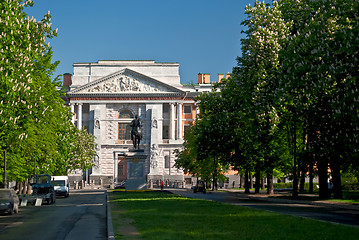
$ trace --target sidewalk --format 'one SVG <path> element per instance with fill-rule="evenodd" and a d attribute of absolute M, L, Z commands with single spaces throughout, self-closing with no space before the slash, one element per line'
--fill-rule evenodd
<path fill-rule="evenodd" d="M 275 202 L 279 203 L 298 204 L 306 204 L 320 206 L 340 208 L 356 210 L 359 210 L 359 204 L 346 203 L 342 202 L 325 200 L 314 200 L 316 201 L 308 200 L 294 200 L 290 199 L 291 197 L 291 193 L 289 192 L 277 192 L 276 191 L 274 195 L 269 195 L 265 192 L 263 192 L 263 191 L 258 194 L 250 193 L 251 194 L 246 194 L 245 195 L 244 190 L 240 190 L 226 189 L 225 191 L 229 192 L 234 193 L 240 194 L 241 196 L 245 196 L 250 199 L 262 201 Z M 299 197 L 314 197 L 318 195 L 312 194 L 299 194 Z"/>

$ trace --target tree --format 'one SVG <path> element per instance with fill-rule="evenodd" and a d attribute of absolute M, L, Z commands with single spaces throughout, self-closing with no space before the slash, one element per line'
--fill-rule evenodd
<path fill-rule="evenodd" d="M 357 85 L 358 68 L 358 42 L 357 36 L 358 30 L 358 19 L 354 16 L 358 14 L 358 1 L 289 1 L 282 1 L 282 11 L 286 20 L 294 22 L 288 44 L 281 52 L 283 59 L 283 77 L 278 89 L 281 89 L 284 101 L 294 106 L 297 112 L 306 117 L 306 127 L 313 146 L 319 172 L 320 197 L 327 197 L 327 167 L 330 166 L 335 188 L 335 197 L 341 198 L 340 168 L 349 160 L 343 157 L 353 155 L 356 147 L 352 148 L 358 140 L 357 122 L 358 113 L 354 106 L 358 97 Z"/>
<path fill-rule="evenodd" d="M 212 186 L 214 191 L 217 187 L 217 181 L 224 179 L 223 174 L 223 170 L 228 169 L 228 163 L 223 160 L 228 157 L 229 153 L 225 150 L 226 142 L 228 142 L 231 135 L 224 131 L 228 130 L 226 119 L 226 111 L 224 110 L 220 92 L 215 89 L 209 93 L 204 93 L 196 99 L 200 113 L 195 123 L 186 134 L 184 137 L 184 149 L 181 151 L 176 151 L 176 167 L 183 168 L 185 173 L 190 173 L 208 182 L 212 178 L 213 185 Z"/>
<path fill-rule="evenodd" d="M 7 151 L 8 171 L 9 179 L 23 181 L 34 174 L 34 159 L 36 158 L 37 171 L 51 174 L 58 172 L 61 167 L 77 167 L 79 163 L 69 165 L 67 157 L 63 155 L 61 150 L 72 149 L 71 144 L 77 144 L 81 147 L 79 140 L 85 140 L 88 147 L 93 145 L 93 139 L 88 137 L 83 132 L 79 132 L 71 123 L 71 114 L 69 108 L 65 106 L 61 96 L 62 92 L 58 90 L 59 86 L 58 77 L 52 82 L 51 77 L 59 61 L 52 62 L 52 49 L 47 41 L 57 35 L 57 30 L 51 29 L 51 13 L 46 14 L 42 20 L 38 21 L 28 16 L 24 11 L 24 7 L 32 6 L 34 2 L 30 1 L 5 0 L 0 2 L 0 91 L 1 100 L 0 105 L 0 152 Z M 79 160 L 84 161 L 85 166 L 92 157 L 92 151 L 82 149 L 86 157 L 78 151 Z M 64 138 L 70 140 L 64 142 Z"/>
<path fill-rule="evenodd" d="M 273 93 L 277 85 L 279 69 L 279 52 L 289 32 L 290 23 L 286 23 L 283 19 L 277 2 L 273 2 L 273 6 L 259 2 L 255 2 L 254 8 L 248 5 L 245 11 L 249 18 L 242 23 L 248 29 L 243 32 L 247 35 L 242 41 L 242 56 L 237 58 L 238 63 L 238 67 L 234 72 L 238 73 L 233 75 L 240 81 L 244 81 L 244 83 L 233 87 L 237 88 L 245 86 L 247 91 L 237 97 L 244 100 L 240 101 L 243 105 L 237 107 L 241 112 L 240 116 L 245 117 L 246 134 L 249 141 L 247 144 L 253 147 L 249 154 L 254 158 L 257 172 L 264 168 L 267 174 L 269 182 L 268 187 L 268 193 L 273 193 L 273 189 L 270 183 L 273 175 L 273 170 L 275 166 L 275 159 L 274 154 L 270 147 L 278 121 L 277 112 L 274 103 L 276 97 Z M 258 172 L 256 176 L 261 176 Z"/>

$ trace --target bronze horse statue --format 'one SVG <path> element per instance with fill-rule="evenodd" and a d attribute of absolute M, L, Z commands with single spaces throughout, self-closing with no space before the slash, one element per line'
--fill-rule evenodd
<path fill-rule="evenodd" d="M 131 129 L 131 140 L 133 141 L 133 145 L 135 149 L 139 149 L 139 145 L 141 140 L 142 140 L 142 128 L 141 130 L 142 124 L 140 119 L 139 119 L 137 115 L 136 114 L 135 119 L 133 119 L 130 125 Z"/>

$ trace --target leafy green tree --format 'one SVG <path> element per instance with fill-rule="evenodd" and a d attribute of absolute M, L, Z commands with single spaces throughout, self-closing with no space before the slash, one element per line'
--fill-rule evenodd
<path fill-rule="evenodd" d="M 7 169 L 9 180 L 23 181 L 32 176 L 34 172 L 51 174 L 59 172 L 66 173 L 63 168 L 69 169 L 83 165 L 88 166 L 93 157 L 93 150 L 89 150 L 93 145 L 93 138 L 78 130 L 71 123 L 71 114 L 69 108 L 64 105 L 59 88 L 58 77 L 52 82 L 51 77 L 59 62 L 52 62 L 52 49 L 47 41 L 57 35 L 57 30 L 51 29 L 51 17 L 49 13 L 45 15 L 43 19 L 39 21 L 29 17 L 24 11 L 24 7 L 32 6 L 34 2 L 30 1 L 5 0 L 0 2 L 0 94 L 1 98 L 0 107 L 0 152 L 7 151 Z M 72 158 L 62 152 L 71 152 Z M 34 169 L 34 161 L 36 157 L 36 169 Z"/>
<path fill-rule="evenodd" d="M 287 21 L 293 21 L 292 34 L 289 39 L 288 44 L 282 51 L 283 61 L 283 77 L 278 89 L 284 90 L 281 95 L 286 102 L 291 104 L 297 112 L 306 117 L 307 129 L 312 142 L 319 172 L 320 197 L 328 197 L 327 186 L 327 167 L 330 166 L 335 188 L 335 197 L 341 198 L 340 170 L 342 166 L 351 161 L 350 157 L 356 151 L 354 146 L 358 140 L 357 124 L 358 113 L 354 106 L 358 97 L 358 86 L 357 81 L 358 69 L 354 66 L 358 66 L 358 19 L 354 16 L 358 15 L 358 1 L 292 1 L 282 1 L 282 11 Z"/>
<path fill-rule="evenodd" d="M 245 132 L 249 141 L 245 143 L 253 147 L 249 153 L 254 162 L 258 173 L 263 168 L 268 176 L 268 192 L 273 194 L 273 188 L 271 182 L 276 159 L 274 153 L 270 147 L 278 121 L 277 111 L 274 104 L 275 96 L 273 94 L 277 85 L 279 69 L 279 52 L 289 33 L 289 29 L 290 23 L 286 23 L 283 18 L 277 2 L 273 2 L 273 6 L 260 2 L 255 2 L 254 6 L 247 6 L 245 11 L 249 18 L 242 23 L 247 29 L 243 32 L 247 35 L 242 41 L 242 56 L 237 58 L 238 64 L 238 68 L 234 72 L 239 71 L 234 76 L 245 83 L 233 87 L 237 88 L 245 85 L 247 91 L 241 93 L 238 97 L 244 100 L 235 102 L 244 102 L 242 106 L 236 108 L 241 112 L 246 130 Z M 261 174 L 257 173 L 257 178 Z"/>
<path fill-rule="evenodd" d="M 217 189 L 217 181 L 224 179 L 223 174 L 223 170 L 228 169 L 228 162 L 223 161 L 231 154 L 225 149 L 226 144 L 229 140 L 230 136 L 226 131 L 228 130 L 226 119 L 226 112 L 224 110 L 220 92 L 215 89 L 210 93 L 202 94 L 197 100 L 200 113 L 195 123 L 187 133 L 184 138 L 184 150 L 176 152 L 177 159 L 176 162 L 176 167 L 180 167 L 184 169 L 185 173 L 190 173 L 208 182 L 212 177 L 213 189 Z"/>

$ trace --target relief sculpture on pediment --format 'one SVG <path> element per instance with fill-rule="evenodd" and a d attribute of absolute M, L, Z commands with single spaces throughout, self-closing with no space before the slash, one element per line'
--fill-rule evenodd
<path fill-rule="evenodd" d="M 154 85 L 146 81 L 142 82 L 138 80 L 128 76 L 122 75 L 120 75 L 115 78 L 111 79 L 89 88 L 87 92 L 103 92 L 107 93 L 126 92 L 157 92 L 161 90 L 158 86 L 154 86 Z"/>

